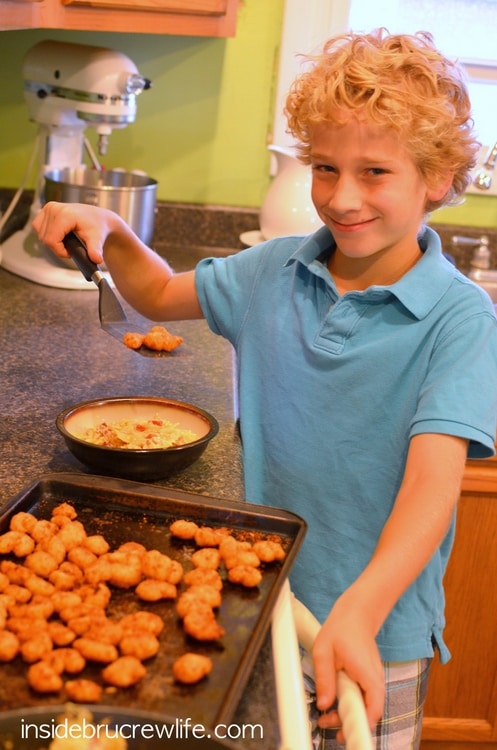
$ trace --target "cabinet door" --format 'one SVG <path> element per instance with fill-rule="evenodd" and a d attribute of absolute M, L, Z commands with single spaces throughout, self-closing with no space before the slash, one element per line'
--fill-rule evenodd
<path fill-rule="evenodd" d="M 145 33 L 221 37 L 235 36 L 239 0 L 0 0 L 0 29 L 45 28 L 136 33 Z"/>
<path fill-rule="evenodd" d="M 497 750 L 497 482 L 495 469 L 470 469 L 466 472 L 457 517 L 457 524 L 454 548 L 445 576 L 447 625 L 445 632 L 446 640 L 453 657 L 444 667 L 435 659 L 431 674 L 423 724 L 422 750 L 464 750 L 483 744 L 485 750 Z"/>
<path fill-rule="evenodd" d="M 63 5 L 79 5 L 106 8 L 111 8 L 115 10 L 131 8 L 135 10 L 142 10 L 155 11 L 163 13 L 197 14 L 200 15 L 222 15 L 227 13 L 228 0 L 62 0 Z"/>
<path fill-rule="evenodd" d="M 18 29 L 36 27 L 38 20 L 38 11 L 41 4 L 41 0 L 6 0 L 0 3 L 0 30 L 5 29 Z"/>

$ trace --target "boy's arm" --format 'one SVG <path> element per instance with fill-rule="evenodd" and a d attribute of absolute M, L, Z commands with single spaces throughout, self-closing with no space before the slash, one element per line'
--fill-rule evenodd
<path fill-rule="evenodd" d="M 45 205 L 33 222 L 33 227 L 38 234 L 40 240 L 61 257 L 68 257 L 62 241 L 65 235 L 72 231 L 76 233 L 86 246 L 90 258 L 97 264 L 104 261 L 117 287 L 125 299 L 138 311 L 150 319 L 159 321 L 198 318 L 203 317 L 195 289 L 194 272 L 175 274 L 166 261 L 141 242 L 125 222 L 113 211 L 83 204 L 70 204 L 51 202 Z"/>
<path fill-rule="evenodd" d="M 359 684 L 364 694 L 367 713 L 372 727 L 382 717 L 384 698 L 384 674 L 378 650 L 374 639 L 395 603 L 423 569 L 441 543 L 448 529 L 458 500 L 467 452 L 467 440 L 453 436 L 433 434 L 420 434 L 411 439 L 404 477 L 391 514 L 383 530 L 372 558 L 363 572 L 335 603 L 316 640 L 313 651 L 318 709 L 328 710 L 336 697 L 336 671 L 343 669 Z M 336 712 L 320 719 L 320 726 L 337 726 L 339 722 Z"/>

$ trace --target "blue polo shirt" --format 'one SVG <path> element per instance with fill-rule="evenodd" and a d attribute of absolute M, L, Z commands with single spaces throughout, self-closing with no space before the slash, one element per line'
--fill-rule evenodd
<path fill-rule="evenodd" d="M 490 299 L 443 257 L 438 235 L 427 227 L 420 239 L 422 258 L 403 278 L 389 286 L 375 286 L 339 296 L 326 261 L 335 244 L 325 226 L 309 237 L 278 238 L 224 259 L 205 259 L 196 268 L 196 286 L 202 309 L 212 331 L 229 339 L 236 351 L 246 499 L 251 502 L 283 507 L 306 519 L 309 532 L 290 576 L 294 592 L 323 622 L 336 598 L 353 582 L 368 563 L 401 484 L 410 438 L 419 433 L 441 433 L 468 438 L 471 458 L 493 455 L 497 413 L 497 321 Z M 444 661 L 449 656 L 442 637 L 444 614 L 442 579 L 453 538 L 453 525 L 435 556 L 395 606 L 376 639 L 384 660 L 408 660 L 432 655 L 435 641 Z"/>

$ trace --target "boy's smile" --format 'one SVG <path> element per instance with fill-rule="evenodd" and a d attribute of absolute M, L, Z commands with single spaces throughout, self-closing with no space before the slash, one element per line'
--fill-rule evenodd
<path fill-rule="evenodd" d="M 392 283 L 400 278 L 416 263 L 420 256 L 417 238 L 424 215 L 427 201 L 444 194 L 447 188 L 445 183 L 437 189 L 428 189 L 419 170 L 393 130 L 352 117 L 344 125 L 337 125 L 327 122 L 317 125 L 312 132 L 311 160 L 313 177 L 312 196 L 317 212 L 334 237 L 338 248 L 330 260 L 329 268 L 341 293 L 353 289 L 364 289 L 373 284 L 383 285 Z"/>

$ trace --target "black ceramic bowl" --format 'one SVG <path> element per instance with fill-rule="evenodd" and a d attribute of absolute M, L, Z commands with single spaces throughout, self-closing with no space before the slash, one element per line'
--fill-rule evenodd
<path fill-rule="evenodd" d="M 98 473 L 141 481 L 160 479 L 182 470 L 197 460 L 206 448 L 210 440 L 217 434 L 219 427 L 215 417 L 194 405 L 162 398 L 148 397 L 118 397 L 83 402 L 63 410 L 56 419 L 56 425 L 73 455 L 82 463 Z M 197 439 L 184 445 L 169 448 L 137 449 L 106 447 L 90 443 L 80 437 L 87 429 L 97 427 L 103 420 L 109 424 L 127 419 L 140 420 L 154 418 L 164 419 L 196 434 Z"/>
<path fill-rule="evenodd" d="M 54 738 L 60 750 L 65 747 L 73 750 L 80 743 L 80 747 L 90 747 L 91 741 L 98 744 L 96 738 L 101 737 L 100 747 L 108 747 L 126 745 L 127 750 L 162 750 L 166 747 L 171 750 L 242 750 L 243 745 L 235 745 L 224 739 L 216 739 L 211 731 L 206 730 L 203 737 L 199 725 L 194 733 L 190 726 L 178 724 L 177 720 L 168 717 L 134 709 L 128 709 L 121 707 L 83 706 L 76 710 L 80 718 L 83 711 L 86 719 L 78 718 L 77 732 L 68 725 L 66 717 L 74 712 L 74 707 L 60 706 L 49 706 L 31 707 L 0 713 L 0 747 L 15 750 L 46 750 Z"/>

